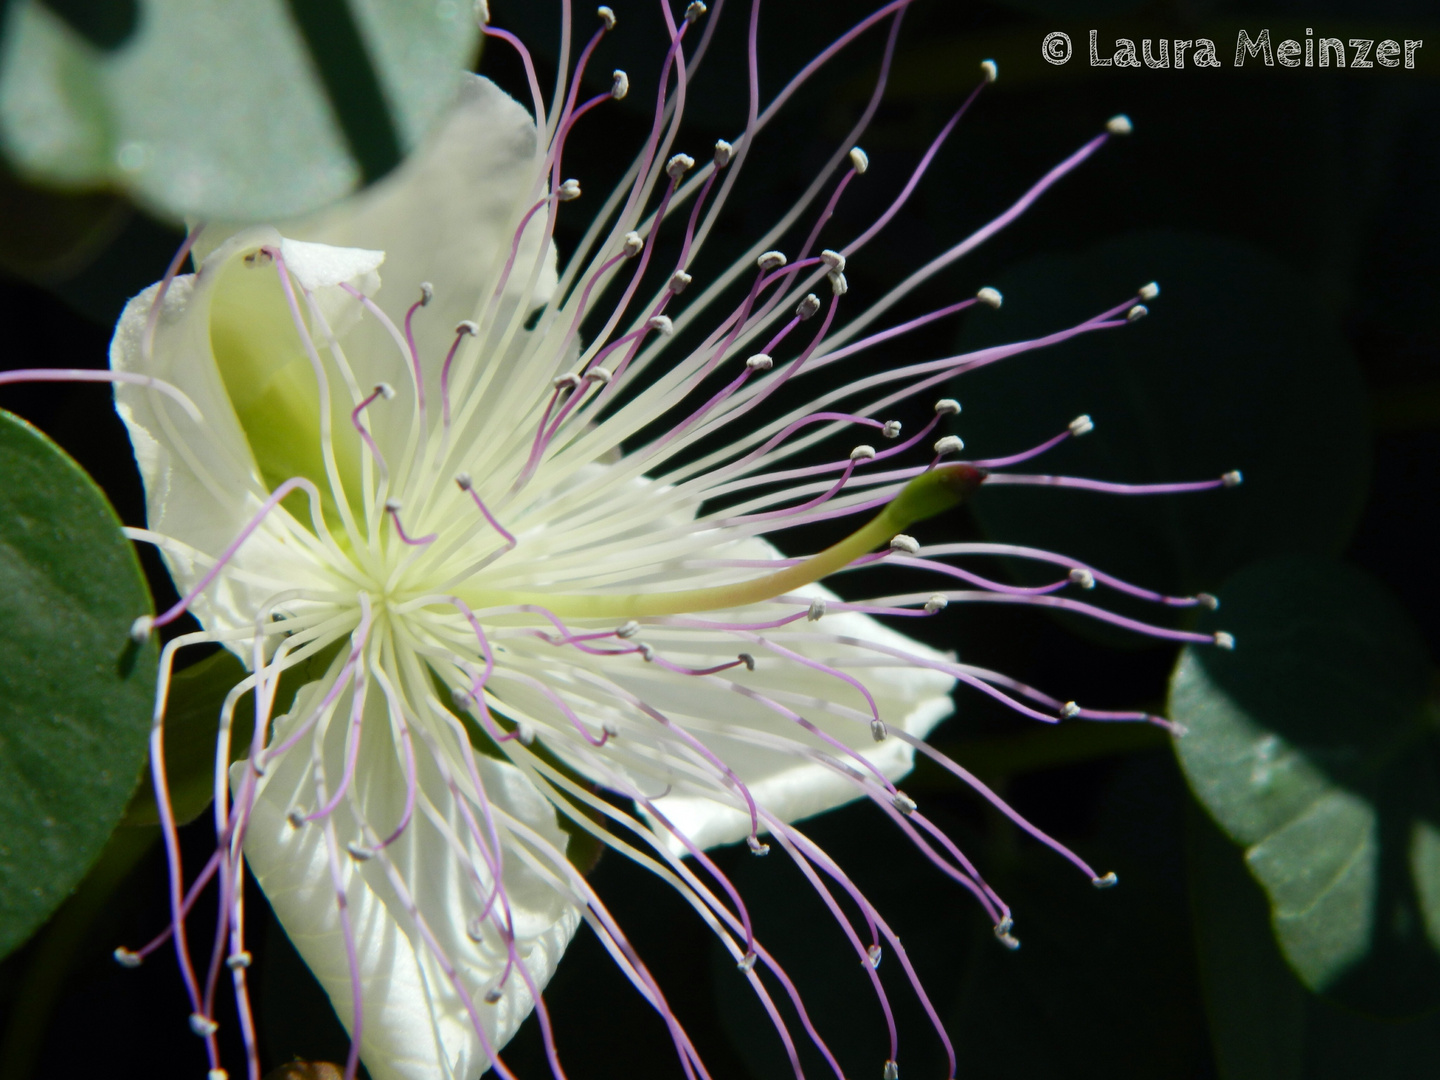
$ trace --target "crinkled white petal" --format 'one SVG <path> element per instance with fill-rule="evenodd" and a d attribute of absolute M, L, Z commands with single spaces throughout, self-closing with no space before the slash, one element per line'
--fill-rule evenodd
<path fill-rule="evenodd" d="M 474 1080 L 490 1065 L 465 1006 L 385 873 L 384 858 L 388 858 L 472 999 L 492 1047 L 501 1048 L 535 1005 L 520 973 L 511 971 L 495 1004 L 482 1000 L 505 968 L 506 950 L 491 925 L 479 944 L 467 934 L 467 925 L 483 908 L 482 892 L 470 868 L 486 888 L 492 880 L 453 798 L 422 746 L 418 750 L 420 802 L 409 828 L 379 856 L 357 862 L 342 847 L 362 838 L 356 813 L 347 799 L 333 812 L 346 904 L 353 925 L 362 992 L 361 1054 L 373 1080 Z M 286 817 L 291 808 L 311 811 L 318 805 L 314 766 L 307 739 L 266 768 L 244 840 L 245 857 L 291 941 L 328 994 L 342 1022 L 354 1033 L 350 970 L 322 822 L 293 827 Z M 518 953 L 538 988 L 544 988 L 580 920 L 575 904 L 507 850 L 503 881 L 515 922 Z M 386 709 L 373 690 L 367 701 L 359 764 L 354 781 L 358 811 L 384 836 L 400 821 L 407 786 Z M 517 819 L 562 852 L 566 843 L 551 807 L 513 766 L 481 757 L 479 767 L 487 798 L 501 821 Z M 325 772 L 332 792 L 343 772 L 343 736 L 350 695 L 346 692 L 325 735 Z M 292 713 L 277 722 L 276 740 L 283 740 L 322 696 L 322 682 L 303 689 Z M 238 792 L 248 763 L 232 766 L 232 783 Z"/>
<path fill-rule="evenodd" d="M 305 290 L 314 290 L 353 281 L 376 272 L 386 257 L 385 252 L 358 248 L 350 248 L 285 238 L 280 242 L 280 250 L 288 269 L 296 282 Z"/>

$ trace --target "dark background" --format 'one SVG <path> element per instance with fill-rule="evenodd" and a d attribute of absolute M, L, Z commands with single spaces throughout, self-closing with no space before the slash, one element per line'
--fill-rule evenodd
<path fill-rule="evenodd" d="M 1098 430 L 1055 460 L 1056 469 L 1120 480 L 1196 479 L 1243 467 L 1246 488 L 1137 507 L 1102 498 L 999 492 L 925 534 L 1042 542 L 1156 589 L 1212 589 L 1255 560 L 1295 551 L 1338 556 L 1378 577 L 1398 596 L 1435 654 L 1440 646 L 1435 481 L 1440 442 L 1440 14 L 1431 3 L 1068 2 L 918 3 L 906 17 L 887 97 L 864 143 L 874 167 L 852 187 L 823 241 L 837 247 L 881 211 L 992 56 L 1001 71 L 936 159 L 914 199 L 849 268 L 851 312 L 997 213 L 1119 111 L 1137 126 L 1045 196 L 1031 212 L 896 311 L 915 314 L 993 284 L 1006 293 L 1004 310 L 937 324 L 850 368 L 925 359 L 1065 325 L 1118 302 L 1151 277 L 1164 288 L 1144 323 L 959 380 L 959 431 L 977 456 L 1021 449 L 1089 411 Z M 1433 1076 L 1440 1036 L 1435 1014 L 1376 1019 L 1307 994 L 1285 973 L 1267 931 L 1264 901 L 1233 848 L 1191 799 L 1165 738 L 1152 728 L 1036 730 L 961 690 L 956 715 L 934 737 L 1024 813 L 1123 883 L 1104 894 L 931 769 L 905 783 L 1015 907 L 1021 951 L 1000 950 L 981 911 L 863 806 L 817 820 L 809 832 L 853 874 L 902 936 L 956 1044 L 964 1078 Z M 162 859 L 152 848 L 93 917 L 75 918 L 73 955 L 57 960 L 42 936 L 0 966 L 0 1007 L 13 1017 L 0 1058 L 0 1076 L 199 1077 L 204 1062 L 168 952 L 134 973 L 108 960 L 115 944 L 139 945 L 165 924 Z M 161 275 L 180 234 L 108 194 L 57 196 L 4 178 L 0 194 L 0 300 L 8 366 L 103 366 L 110 328 L 126 298 Z M 592 878 L 671 998 L 716 1079 L 784 1075 L 779 1043 L 730 962 L 677 897 L 619 858 L 604 858 Z M 1161 709 L 1177 650 L 1020 610 L 954 607 L 915 632 L 965 658 L 1097 707 Z M 735 849 L 716 854 L 748 898 L 760 934 L 788 967 L 849 1076 L 878 1077 L 886 1053 L 882 1020 L 848 947 L 790 865 Z M 802 91 L 764 136 L 698 275 L 725 264 L 792 203 L 865 105 L 884 31 L 873 31 Z M 662 1026 L 583 930 L 548 992 L 564 1062 L 575 1079 L 680 1075 Z M 566 161 L 588 193 L 605 191 L 645 132 L 664 40 L 655 5 L 629 2 L 594 65 L 597 92 L 617 65 L 630 71 L 632 95 L 578 128 Z M 257 1002 L 270 1066 L 298 1055 L 343 1060 L 343 1040 L 323 999 L 255 893 Z M 0 395 L 69 450 L 102 483 L 126 522 L 143 523 L 140 490 L 127 444 L 101 387 L 45 387 Z M 1233 68 L 1236 29 L 1256 34 L 1425 39 L 1415 71 Z M 859 0 L 772 0 L 761 15 L 762 97 L 871 8 Z M 690 134 L 676 146 L 697 155 L 743 126 L 743 3 L 729 0 L 710 55 L 691 91 Z M 1224 67 L 1214 70 L 1089 69 L 1084 52 L 1093 27 L 1107 56 L 1116 37 L 1214 38 Z M 945 1077 L 944 1055 L 891 957 L 881 968 L 898 1010 L 903 1077 Z M 551 4 L 495 1 L 491 17 L 531 45 L 545 86 L 555 68 Z M 1293 1004 L 1285 1031 L 1236 1019 L 1225 990 L 1249 975 Z M 533 1022 L 505 1055 L 522 1078 L 547 1075 Z M 527 100 L 514 59 L 494 43 L 479 67 Z M 1077 55 L 1063 68 L 1043 63 L 1039 43 L 1053 29 L 1070 33 Z M 824 541 L 819 533 L 780 537 L 791 551 Z M 214 840 L 190 827 L 191 861 Z M 896 415 L 922 424 L 924 403 Z"/>

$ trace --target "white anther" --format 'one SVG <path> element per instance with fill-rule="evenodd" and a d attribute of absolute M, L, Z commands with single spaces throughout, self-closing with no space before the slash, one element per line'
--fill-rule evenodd
<path fill-rule="evenodd" d="M 958 415 L 961 411 L 961 405 L 956 399 L 950 398 L 943 398 L 936 401 L 934 405 L 934 410 L 937 415 Z"/>
<path fill-rule="evenodd" d="M 898 1080 L 899 1076 L 898 1064 L 892 1060 L 887 1060 L 884 1065 L 883 1070 L 883 1080 Z"/>
<path fill-rule="evenodd" d="M 644 248 L 644 241 L 637 232 L 631 231 L 625 235 L 623 242 L 623 254 L 627 257 L 633 257 L 639 254 Z"/>
<path fill-rule="evenodd" d="M 629 620 L 615 630 L 615 635 L 623 639 L 627 639 L 631 638 L 638 633 L 641 628 L 640 624 L 633 620 Z"/>
<path fill-rule="evenodd" d="M 434 299 L 434 289 L 433 284 L 427 281 L 420 284 L 421 299 L 420 300 L 421 306 L 426 306 Z"/>
<path fill-rule="evenodd" d="M 207 1071 L 207 1080 L 229 1080 L 229 1074 L 226 1069 L 217 1067 Z"/>
<path fill-rule="evenodd" d="M 746 367 L 752 371 L 767 371 L 773 368 L 773 359 L 767 354 L 760 353 L 750 356 L 746 361 Z"/>
<path fill-rule="evenodd" d="M 682 270 L 677 270 L 672 275 L 669 284 L 669 289 L 672 293 L 677 295 L 683 292 L 690 285 L 693 280 L 692 276 L 688 273 Z"/>
<path fill-rule="evenodd" d="M 573 390 L 578 388 L 582 381 L 579 375 L 572 373 L 567 373 L 552 379 L 552 387 L 557 390 Z"/>
<path fill-rule="evenodd" d="M 128 969 L 138 968 L 142 962 L 142 958 L 137 954 L 123 947 L 117 947 L 112 954 L 113 958 L 119 965 Z"/>
<path fill-rule="evenodd" d="M 892 805 L 903 814 L 908 816 L 914 813 L 917 809 L 917 803 L 903 792 L 897 790 L 896 794 L 892 798 Z"/>
<path fill-rule="evenodd" d="M 747 973 L 752 971 L 758 958 L 757 954 L 753 952 L 749 952 L 737 962 L 737 968 L 741 971 Z"/>
<path fill-rule="evenodd" d="M 837 296 L 844 296 L 848 291 L 848 281 L 843 273 L 836 271 L 832 271 L 827 274 L 827 279 L 831 287 L 832 295 Z"/>
<path fill-rule="evenodd" d="M 957 453 L 963 450 L 964 443 L 958 436 L 948 435 L 937 440 L 933 445 L 933 449 L 936 454 L 941 456 L 951 453 Z"/>
<path fill-rule="evenodd" d="M 948 598 L 942 594 L 937 593 L 930 596 L 925 603 L 923 609 L 928 614 L 935 614 L 947 608 L 949 603 Z"/>
<path fill-rule="evenodd" d="M 562 182 L 556 191 L 556 195 L 559 201 L 572 201 L 580 197 L 581 191 L 579 181 L 573 178 L 569 178 Z"/>
<path fill-rule="evenodd" d="M 1212 611 L 1217 610 L 1220 605 L 1217 597 L 1210 593 L 1203 592 L 1197 593 L 1194 598 L 1198 604 Z"/>
<path fill-rule="evenodd" d="M 756 664 L 754 657 L 750 653 L 738 653 L 738 660 L 746 666 L 747 670 L 752 672 L 755 670 Z"/>
<path fill-rule="evenodd" d="M 812 292 L 804 297 L 795 310 L 796 317 L 802 321 L 807 320 L 815 315 L 820 310 L 821 302 Z"/>
<path fill-rule="evenodd" d="M 466 923 L 466 934 L 475 944 L 483 944 L 484 940 L 483 929 L 483 925 L 479 916 L 474 916 Z"/>
<path fill-rule="evenodd" d="M 878 969 L 883 955 L 881 946 L 878 944 L 871 944 L 867 950 L 867 958 L 869 966 L 873 969 Z"/>
<path fill-rule="evenodd" d="M 594 367 L 587 371 L 584 376 L 585 380 L 601 385 L 608 384 L 613 378 L 613 372 L 603 367 Z"/>
<path fill-rule="evenodd" d="M 352 841 L 346 844 L 346 850 L 356 861 L 361 862 L 367 861 L 373 857 L 375 852 L 369 848 L 356 842 Z"/>
<path fill-rule="evenodd" d="M 733 157 L 733 145 L 722 139 L 716 142 L 714 150 L 714 155 L 713 160 L 717 168 L 723 168 L 727 166 Z"/>
<path fill-rule="evenodd" d="M 999 309 L 1003 303 L 1003 297 L 999 290 L 986 286 L 977 291 L 976 297 L 977 301 L 994 309 Z"/>
<path fill-rule="evenodd" d="M 402 503 L 398 498 L 391 497 L 386 500 L 383 505 L 385 510 L 393 514 L 400 512 L 404 508 Z"/>
<path fill-rule="evenodd" d="M 1126 313 L 1126 320 L 1133 323 L 1145 317 L 1149 313 L 1149 309 L 1143 304 L 1136 304 L 1129 309 Z"/>
<path fill-rule="evenodd" d="M 694 167 L 695 161 L 690 155 L 679 153 L 672 156 L 666 164 L 666 174 L 672 180 L 678 181 L 687 172 Z"/>
<path fill-rule="evenodd" d="M 1222 475 L 1220 479 L 1225 487 L 1235 487 L 1240 485 L 1243 481 L 1243 476 L 1240 470 L 1231 470 Z"/>
<path fill-rule="evenodd" d="M 831 271 L 838 272 L 842 272 L 846 269 L 847 263 L 846 257 L 842 254 L 831 249 L 825 249 L 820 254 L 821 260 L 828 266 Z"/>
<path fill-rule="evenodd" d="M 1072 437 L 1079 437 L 1087 434 L 1094 430 L 1095 425 L 1091 417 L 1087 414 L 1083 414 L 1071 421 L 1068 427 L 1070 433 Z"/>
<path fill-rule="evenodd" d="M 768 844 L 761 841 L 756 836 L 752 835 L 746 838 L 747 845 L 752 853 L 759 858 L 769 854 L 770 848 Z"/>
<path fill-rule="evenodd" d="M 1141 299 L 1148 301 L 1155 299 L 1160 293 L 1160 287 L 1157 282 L 1152 281 L 1139 289 L 1138 294 Z"/>
<path fill-rule="evenodd" d="M 984 79 L 987 84 L 994 83 L 998 77 L 998 68 L 996 62 L 990 59 L 986 59 L 981 62 L 980 66 Z"/>
<path fill-rule="evenodd" d="M 807 621 L 818 621 L 826 615 L 827 607 L 827 601 L 823 597 L 818 597 L 811 600 L 807 613 Z"/>
<path fill-rule="evenodd" d="M 860 461 L 873 459 L 876 455 L 875 449 L 871 446 L 862 444 L 854 448 L 850 453 L 850 461 Z"/>
<path fill-rule="evenodd" d="M 878 719 L 872 719 L 870 726 L 873 741 L 879 743 L 884 741 L 888 736 L 888 727 L 884 722 Z"/>
<path fill-rule="evenodd" d="M 606 31 L 613 30 L 616 24 L 616 17 L 614 11 L 608 6 L 601 6 L 597 8 L 597 15 L 603 23 Z"/>
<path fill-rule="evenodd" d="M 1133 124 L 1129 117 L 1124 114 L 1118 114 L 1106 122 L 1106 128 L 1109 133 L 1117 135 L 1129 135 L 1133 130 Z"/>
<path fill-rule="evenodd" d="M 1188 726 L 1178 721 L 1168 721 L 1168 727 L 1173 737 L 1182 738 L 1188 734 L 1189 730 Z"/>
<path fill-rule="evenodd" d="M 629 87 L 628 73 L 621 69 L 615 69 L 612 74 L 612 86 L 609 94 L 613 100 L 623 100 L 628 93 Z"/>
<path fill-rule="evenodd" d="M 685 21 L 693 23 L 705 14 L 707 10 L 707 6 L 699 0 L 692 0 L 685 10 L 684 17 Z"/>
<path fill-rule="evenodd" d="M 1064 719 L 1072 719 L 1080 714 L 1081 708 L 1075 701 L 1070 701 L 1063 704 L 1059 710 L 1059 716 Z"/>
<path fill-rule="evenodd" d="M 455 331 L 456 335 L 478 336 L 480 328 L 477 323 L 471 320 L 464 320 L 457 324 Z"/>
<path fill-rule="evenodd" d="M 662 335 L 667 336 L 673 335 L 674 331 L 674 326 L 673 321 L 670 317 L 663 315 L 658 315 L 650 318 L 646 324 L 649 329 L 656 331 Z"/>
<path fill-rule="evenodd" d="M 785 254 L 777 250 L 772 250 L 762 253 L 757 259 L 757 265 L 761 271 L 769 271 L 785 266 L 788 260 Z"/>
<path fill-rule="evenodd" d="M 391 384 L 383 382 L 375 384 L 374 393 L 384 400 L 393 400 L 397 393 Z"/>
<path fill-rule="evenodd" d="M 993 929 L 997 937 L 1008 934 L 1012 930 L 1014 925 L 1013 918 L 1007 914 L 1001 920 Z"/>
<path fill-rule="evenodd" d="M 1000 933 L 997 928 L 996 936 L 1000 943 L 1008 949 L 1012 951 L 1020 949 L 1021 942 L 1008 932 Z"/>
<path fill-rule="evenodd" d="M 1072 568 L 1068 575 L 1069 582 L 1079 585 L 1082 589 L 1090 590 L 1095 588 L 1096 582 L 1093 574 L 1090 570 L 1083 568 Z"/>
<path fill-rule="evenodd" d="M 1118 876 L 1113 872 L 1109 872 L 1101 876 L 1092 879 L 1092 885 L 1098 889 L 1104 889 L 1114 887 L 1118 882 Z"/>
<path fill-rule="evenodd" d="M 650 662 L 654 660 L 655 652 L 653 646 L 643 642 L 636 642 L 636 647 L 646 662 Z"/>
<path fill-rule="evenodd" d="M 231 970 L 239 970 L 249 968 L 253 959 L 252 954 L 248 951 L 241 951 L 227 956 L 226 963 Z"/>
<path fill-rule="evenodd" d="M 1233 635 L 1224 631 L 1218 631 L 1213 634 L 1214 643 L 1218 648 L 1228 651 L 1233 651 L 1235 647 L 1235 639 Z"/>
<path fill-rule="evenodd" d="M 306 824 L 306 816 L 302 810 L 292 808 L 286 815 L 287 820 L 291 827 L 298 829 L 302 827 Z"/>
<path fill-rule="evenodd" d="M 137 644 L 145 644 L 149 639 L 153 631 L 154 623 L 153 616 L 143 615 L 134 620 L 129 631 L 130 638 Z"/>
<path fill-rule="evenodd" d="M 489 989 L 484 995 L 483 999 L 486 1004 L 497 1004 L 503 999 L 503 990 L 497 986 Z"/>
<path fill-rule="evenodd" d="M 471 476 L 466 472 L 460 472 L 455 476 L 455 480 L 460 489 L 464 491 L 470 491 L 473 486 L 473 481 Z"/>
<path fill-rule="evenodd" d="M 605 723 L 601 725 L 601 729 L 607 740 L 617 738 L 619 734 L 618 728 L 614 725 L 610 723 Z"/>
<path fill-rule="evenodd" d="M 852 167 L 856 174 L 864 174 L 869 166 L 869 159 L 867 153 L 857 146 L 851 149 L 848 156 Z"/>
<path fill-rule="evenodd" d="M 213 1020 L 197 1012 L 190 1014 L 189 1023 L 191 1029 L 197 1036 L 206 1037 L 214 1034 L 218 1029 L 218 1024 Z"/>
<path fill-rule="evenodd" d="M 523 746 L 528 747 L 533 744 L 536 736 L 534 730 L 527 725 L 521 724 L 517 724 L 515 732 L 517 739 Z"/>
<path fill-rule="evenodd" d="M 914 538 L 905 534 L 897 534 L 889 541 L 889 549 L 893 552 L 898 552 L 913 555 L 918 554 L 920 547 L 919 542 Z"/>

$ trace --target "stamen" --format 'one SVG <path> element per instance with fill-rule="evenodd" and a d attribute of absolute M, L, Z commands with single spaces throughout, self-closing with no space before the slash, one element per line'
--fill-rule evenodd
<path fill-rule="evenodd" d="M 813 622 L 818 621 L 826 615 L 827 607 L 827 601 L 823 598 L 818 597 L 811 600 L 808 609 L 806 616 L 807 620 Z"/>
<path fill-rule="evenodd" d="M 1106 122 L 1106 130 L 1110 133 L 1116 135 L 1127 135 L 1133 132 L 1133 124 L 1127 115 L 1122 114 L 1118 114 Z"/>
<path fill-rule="evenodd" d="M 774 365 L 773 358 L 767 354 L 761 353 L 753 355 L 746 360 L 746 366 L 749 371 L 767 371 L 772 369 Z"/>
<path fill-rule="evenodd" d="M 1002 306 L 1003 300 L 1003 296 L 998 290 L 991 287 L 983 287 L 976 294 L 976 299 L 981 303 L 994 309 L 998 309 Z"/>
<path fill-rule="evenodd" d="M 889 540 L 889 550 L 911 555 L 917 555 L 920 549 L 919 543 L 914 537 L 904 534 L 897 534 Z"/>
<path fill-rule="evenodd" d="M 865 151 L 856 145 L 849 152 L 849 159 L 852 167 L 857 175 L 863 175 L 867 170 L 869 166 L 869 158 Z"/>
<path fill-rule="evenodd" d="M 616 25 L 616 16 L 613 10 L 608 6 L 600 6 L 597 10 L 597 15 L 603 23 L 606 31 L 610 31 L 614 29 Z"/>
<path fill-rule="evenodd" d="M 1235 639 L 1233 635 L 1227 632 L 1221 631 L 1216 631 L 1213 636 L 1214 643 L 1218 648 L 1228 651 L 1233 651 L 1235 647 Z"/>
<path fill-rule="evenodd" d="M 987 58 L 981 62 L 980 66 L 986 83 L 994 83 L 998 77 L 998 68 L 996 62 Z"/>
<path fill-rule="evenodd" d="M 818 297 L 812 293 L 806 295 L 795 310 L 796 317 L 802 321 L 808 320 L 820 311 L 821 303 Z"/>
<path fill-rule="evenodd" d="M 1139 289 L 1138 294 L 1142 300 L 1149 301 L 1155 299 L 1160 293 L 1160 288 L 1157 282 L 1152 281 Z"/>
<path fill-rule="evenodd" d="M 555 195 L 558 201 L 565 202 L 572 201 L 581 197 L 581 188 L 578 180 L 571 178 L 562 182 L 556 189 Z"/>
<path fill-rule="evenodd" d="M 950 398 L 943 398 L 936 401 L 934 405 L 934 412 L 938 415 L 958 415 L 962 411 L 960 403 L 956 399 Z"/>
<path fill-rule="evenodd" d="M 692 276 L 684 270 L 676 270 L 671 276 L 668 287 L 670 292 L 676 295 L 683 293 L 693 280 Z"/>
<path fill-rule="evenodd" d="M 1092 881 L 1092 885 L 1098 889 L 1105 889 L 1113 887 L 1118 884 L 1118 876 L 1113 872 L 1109 872 L 1101 876 L 1095 877 Z"/>
<path fill-rule="evenodd" d="M 1147 307 L 1142 304 L 1136 304 L 1129 309 L 1126 313 L 1126 320 L 1133 323 L 1145 317 L 1149 312 Z"/>
<path fill-rule="evenodd" d="M 390 516 L 399 537 L 405 545 L 416 546 L 423 546 L 431 543 L 438 539 L 438 533 L 433 533 L 423 537 L 412 538 L 406 534 L 400 519 L 399 514 L 402 507 L 398 500 L 392 498 L 385 501 L 384 509 Z"/>
<path fill-rule="evenodd" d="M 729 165 L 734 153 L 732 145 L 728 142 L 722 139 L 716 142 L 714 150 L 713 160 L 717 169 L 723 169 Z"/>
<path fill-rule="evenodd" d="M 958 436 L 948 435 L 942 437 L 933 444 L 933 449 L 937 458 L 948 454 L 961 452 L 964 447 L 963 441 Z"/>
<path fill-rule="evenodd" d="M 612 86 L 610 92 L 611 99 L 618 101 L 622 100 L 627 96 L 629 88 L 629 79 L 627 73 L 621 69 L 615 69 L 612 74 Z"/>

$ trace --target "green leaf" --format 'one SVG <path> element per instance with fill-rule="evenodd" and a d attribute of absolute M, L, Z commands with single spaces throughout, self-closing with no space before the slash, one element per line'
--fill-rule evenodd
<path fill-rule="evenodd" d="M 94 27 L 74 11 L 79 5 L 16 0 L 7 7 L 0 50 L 0 141 L 9 160 L 28 177 L 71 187 L 119 186 L 168 217 L 241 222 L 293 217 L 334 201 L 397 164 L 402 153 L 414 147 L 452 101 L 462 72 L 473 58 L 478 36 L 468 0 L 400 4 L 387 0 L 255 0 L 240 4 L 198 4 L 183 0 L 140 0 L 135 20 Z"/>
<path fill-rule="evenodd" d="M 1220 593 L 1221 610 L 1201 624 L 1234 632 L 1236 651 L 1188 649 L 1182 656 L 1171 683 L 1171 715 L 1190 729 L 1175 747 L 1193 790 L 1223 829 L 1245 848 L 1246 863 L 1269 897 L 1275 934 L 1287 961 L 1306 985 L 1355 1007 L 1384 1014 L 1408 1014 L 1440 1003 L 1440 959 L 1436 935 L 1440 856 L 1435 823 L 1440 822 L 1440 740 L 1425 701 L 1430 671 L 1425 649 L 1397 603 L 1364 573 L 1310 556 L 1258 563 L 1235 576 Z"/>
<path fill-rule="evenodd" d="M 952 387 L 966 409 L 954 424 L 974 458 L 1011 454 L 1053 436 L 1082 412 L 1094 418 L 1095 430 L 1011 471 L 1025 473 L 1058 473 L 1131 483 L 1205 480 L 1238 467 L 1246 479 L 1239 488 L 1179 495 L 1124 497 L 1048 488 L 986 487 L 971 503 L 981 525 L 990 536 L 1075 556 L 1148 587 L 1171 593 L 1211 592 L 1230 574 L 1258 558 L 1294 551 L 1338 554 L 1352 530 L 1363 501 L 1370 465 L 1364 388 L 1355 362 L 1310 282 L 1257 247 L 1232 239 L 1177 232 L 1146 232 L 1122 237 L 1075 254 L 1041 257 L 993 281 L 1006 298 L 1000 311 L 975 311 L 960 337 L 964 349 L 1034 337 L 1077 324 L 1119 303 L 1152 278 L 1162 286 L 1148 317 L 1132 325 L 1096 332 L 963 375 Z M 1150 621 L 1167 621 L 1163 609 L 1107 599 L 1107 606 Z"/>
<path fill-rule="evenodd" d="M 105 497 L 81 469 L 38 431 L 7 413 L 0 414 L 0 597 L 0 653 L 6 660 L 0 667 L 0 957 L 25 940 L 69 894 L 96 859 L 121 816 L 145 759 L 156 670 L 156 648 L 136 646 L 128 634 L 134 619 L 153 608 L 137 559 Z"/>

